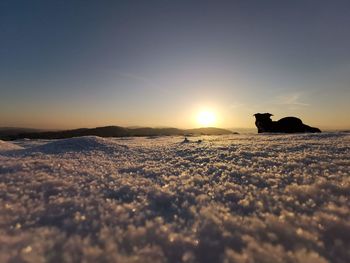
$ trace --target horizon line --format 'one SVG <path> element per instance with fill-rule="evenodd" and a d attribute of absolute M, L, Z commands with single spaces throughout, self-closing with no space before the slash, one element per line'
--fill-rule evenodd
<path fill-rule="evenodd" d="M 44 131 L 57 131 L 68 130 L 85 129 L 89 129 L 107 127 L 119 127 L 131 129 L 145 128 L 160 129 L 174 128 L 175 129 L 183 129 L 185 130 L 190 129 L 213 128 L 231 130 L 231 131 L 236 129 L 239 130 L 252 130 L 257 128 L 253 126 L 249 127 L 221 127 L 217 126 L 197 127 L 189 127 L 183 128 L 185 127 L 167 126 L 158 125 L 154 126 L 148 125 L 141 126 L 143 125 L 130 125 L 126 126 L 118 125 L 101 125 L 93 126 L 89 125 L 87 126 L 71 127 L 53 128 L 49 128 L 34 126 L 0 126 L 0 129 L 30 129 Z M 334 127 L 319 125 L 320 129 L 326 131 L 336 131 L 349 130 L 350 128 L 350 127 Z"/>

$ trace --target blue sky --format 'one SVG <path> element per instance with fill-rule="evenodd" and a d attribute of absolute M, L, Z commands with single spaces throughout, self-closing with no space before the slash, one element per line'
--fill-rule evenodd
<path fill-rule="evenodd" d="M 253 113 L 260 112 L 272 112 L 276 118 L 287 116 L 300 116 L 307 124 L 328 128 L 350 128 L 350 107 L 348 101 L 350 97 L 350 1 L 342 1 L 180 1 L 133 1 L 30 1 L 2 0 L 0 4 L 0 126 L 16 126 L 54 128 L 90 127 L 104 125 L 128 125 L 194 127 L 200 125 L 194 120 L 199 111 L 208 110 L 216 113 L 218 127 L 254 127 Z"/>

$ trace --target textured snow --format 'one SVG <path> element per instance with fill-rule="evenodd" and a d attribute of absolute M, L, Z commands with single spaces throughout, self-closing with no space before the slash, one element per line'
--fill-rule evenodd
<path fill-rule="evenodd" d="M 324 133 L 320 134 L 279 135 L 233 135 L 190 138 L 190 143 L 183 143 L 182 137 L 136 138 L 115 139 L 90 136 L 56 141 L 25 140 L 12 142 L 0 142 L 0 262 L 228 262 L 350 262 L 350 133 Z"/>
<path fill-rule="evenodd" d="M 5 151 L 11 150 L 22 149 L 22 147 L 12 143 L 8 142 L 7 142 L 0 140 L 0 152 Z"/>
<path fill-rule="evenodd" d="M 99 137 L 93 136 L 83 136 L 85 137 L 80 137 L 61 140 L 58 140 L 34 147 L 30 148 L 28 152 L 39 152 L 47 154 L 54 154 L 70 152 L 79 152 L 92 151 L 97 150 L 106 152 L 111 151 L 126 150 L 127 146 L 117 144 L 110 140 Z"/>

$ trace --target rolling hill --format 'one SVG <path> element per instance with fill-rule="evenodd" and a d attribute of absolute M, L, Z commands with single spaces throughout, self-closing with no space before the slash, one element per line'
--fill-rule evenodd
<path fill-rule="evenodd" d="M 192 129 L 163 128 L 154 128 L 144 127 L 132 128 L 128 128 L 117 126 L 104 126 L 106 127 L 87 128 L 83 128 L 70 130 L 56 131 L 46 131 L 42 132 L 38 131 L 30 132 L 25 132 L 9 133 L 3 132 L 0 136 L 0 140 L 14 140 L 27 138 L 30 139 L 61 139 L 84 136 L 114 137 L 147 136 L 185 136 L 208 135 L 223 135 L 232 134 L 232 132 L 228 130 L 213 127 Z"/>

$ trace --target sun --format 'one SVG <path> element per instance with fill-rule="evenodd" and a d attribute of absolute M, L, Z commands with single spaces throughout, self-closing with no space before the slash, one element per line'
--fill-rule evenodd
<path fill-rule="evenodd" d="M 210 111 L 200 111 L 197 116 L 197 120 L 198 124 L 202 126 L 203 127 L 207 127 L 215 125 L 216 121 L 216 116 L 214 112 Z"/>

